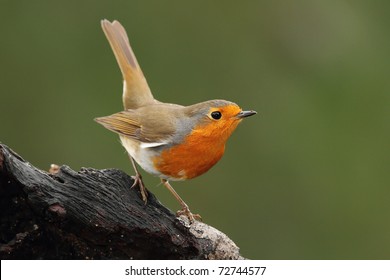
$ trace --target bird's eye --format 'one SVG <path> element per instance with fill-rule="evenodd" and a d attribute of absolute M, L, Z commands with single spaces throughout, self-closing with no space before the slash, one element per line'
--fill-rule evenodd
<path fill-rule="evenodd" d="M 216 120 L 220 119 L 222 116 L 221 112 L 217 111 L 213 111 L 211 114 L 211 117 Z"/>

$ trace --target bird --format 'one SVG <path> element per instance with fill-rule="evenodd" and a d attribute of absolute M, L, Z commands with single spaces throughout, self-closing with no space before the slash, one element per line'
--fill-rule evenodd
<path fill-rule="evenodd" d="M 236 103 L 220 99 L 210 100 L 187 106 L 161 102 L 155 99 L 131 47 L 126 31 L 119 21 L 111 21 L 105 19 L 101 21 L 101 26 L 115 56 L 123 78 L 123 89 L 122 98 L 124 110 L 108 116 L 95 118 L 95 121 L 109 130 L 119 134 L 120 141 L 127 152 L 135 172 L 133 187 L 138 186 L 143 202 L 147 203 L 148 194 L 137 164 L 148 173 L 160 178 L 162 183 L 174 196 L 181 206 L 181 210 L 177 211 L 176 216 L 185 215 L 190 222 L 201 219 L 200 215 L 194 214 L 190 211 L 189 207 L 173 188 L 170 182 L 192 179 L 205 173 L 220 160 L 224 153 L 227 140 L 241 121 L 245 118 L 257 114 L 254 110 L 243 111 Z"/>

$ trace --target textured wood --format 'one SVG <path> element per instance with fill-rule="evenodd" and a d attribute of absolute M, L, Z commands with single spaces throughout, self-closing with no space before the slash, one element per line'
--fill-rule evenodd
<path fill-rule="evenodd" d="M 148 203 L 144 205 L 137 188 L 130 188 L 134 180 L 122 171 L 115 169 L 98 170 L 90 168 L 83 168 L 77 172 L 64 165 L 54 173 L 49 173 L 36 168 L 24 160 L 5 145 L 0 145 L 0 259 L 240 259 L 239 249 L 226 235 L 207 225 L 197 221 L 189 226 L 185 218 L 176 218 L 174 214 L 160 203 L 150 191 Z"/>

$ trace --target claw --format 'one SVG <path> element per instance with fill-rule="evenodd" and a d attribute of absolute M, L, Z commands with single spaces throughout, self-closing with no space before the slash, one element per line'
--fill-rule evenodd
<path fill-rule="evenodd" d="M 192 224 L 195 220 L 202 221 L 202 219 L 200 215 L 198 214 L 194 214 L 190 211 L 188 207 L 184 207 L 183 209 L 179 210 L 176 212 L 176 216 L 179 217 L 183 215 L 187 217 L 189 219 L 189 223 Z"/>
<path fill-rule="evenodd" d="M 132 177 L 134 181 L 133 185 L 130 187 L 133 188 L 137 185 L 139 186 L 140 191 L 143 202 L 144 200 L 145 206 L 147 203 L 147 198 L 148 194 L 145 186 L 143 182 L 142 177 L 138 170 L 133 158 L 129 155 L 129 157 L 133 166 L 134 170 L 136 174 L 137 175 L 133 176 Z"/>
<path fill-rule="evenodd" d="M 196 220 L 194 219 L 201 221 L 202 219 L 200 215 L 198 214 L 192 214 L 188 206 L 183 200 L 177 193 L 166 179 L 161 179 L 164 185 L 173 195 L 180 204 L 181 204 L 182 208 L 182 209 L 176 212 L 176 216 L 178 217 L 182 215 L 188 217 L 189 221 L 190 225 L 191 224 Z"/>
<path fill-rule="evenodd" d="M 147 204 L 147 200 L 148 194 L 145 186 L 144 185 L 142 178 L 140 174 L 136 174 L 135 176 L 130 176 L 133 178 L 134 182 L 131 188 L 133 188 L 138 185 L 139 187 L 142 199 L 143 200 L 145 204 Z"/>

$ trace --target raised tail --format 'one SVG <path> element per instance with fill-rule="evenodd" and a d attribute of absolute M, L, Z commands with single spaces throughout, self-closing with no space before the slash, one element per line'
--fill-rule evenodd
<path fill-rule="evenodd" d="M 122 98 L 125 109 L 136 109 L 143 106 L 157 102 L 154 98 L 149 87 L 132 49 L 130 45 L 128 37 L 124 28 L 118 21 L 109 22 L 108 20 L 104 19 L 101 23 L 102 28 L 108 40 L 113 51 L 123 76 L 123 94 Z"/>

